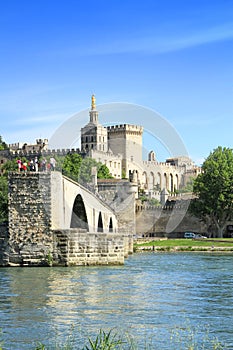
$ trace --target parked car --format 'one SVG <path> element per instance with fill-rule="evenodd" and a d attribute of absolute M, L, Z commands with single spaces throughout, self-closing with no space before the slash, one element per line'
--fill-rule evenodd
<path fill-rule="evenodd" d="M 189 238 L 194 239 L 195 237 L 195 233 L 191 232 L 185 232 L 184 234 L 184 238 Z"/>
<path fill-rule="evenodd" d="M 195 239 L 206 239 L 207 237 L 200 234 L 196 234 L 195 237 Z"/>

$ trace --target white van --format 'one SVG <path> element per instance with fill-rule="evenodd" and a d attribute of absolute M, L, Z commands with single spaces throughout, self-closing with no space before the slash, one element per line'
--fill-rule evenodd
<path fill-rule="evenodd" d="M 185 232 L 184 237 L 185 238 L 191 238 L 191 239 L 195 238 L 195 234 L 192 232 Z"/>

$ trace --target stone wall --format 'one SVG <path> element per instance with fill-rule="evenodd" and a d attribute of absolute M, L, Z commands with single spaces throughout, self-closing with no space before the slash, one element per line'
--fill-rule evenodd
<path fill-rule="evenodd" d="M 85 230 L 77 229 L 70 229 L 66 230 L 53 230 L 54 240 L 54 247 L 52 265 L 59 265 L 70 266 L 75 265 L 115 265 L 124 264 L 124 237 L 121 235 L 115 234 L 93 233 L 85 232 Z"/>
<path fill-rule="evenodd" d="M 191 215 L 187 212 L 187 208 L 154 207 L 138 210 L 136 214 L 136 234 L 139 236 L 157 236 L 173 238 L 179 238 L 183 237 L 183 233 L 186 232 L 206 233 L 207 229 L 205 225 L 198 219 Z M 173 227 L 171 224 L 171 219 L 173 224 Z"/>

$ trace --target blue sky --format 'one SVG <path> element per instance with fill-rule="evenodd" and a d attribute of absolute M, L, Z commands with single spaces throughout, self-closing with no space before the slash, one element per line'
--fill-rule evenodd
<path fill-rule="evenodd" d="M 62 0 L 10 0 L 6 1 L 2 0 L 0 6 L 0 133 L 6 142 L 11 143 L 19 141 L 33 142 L 37 137 L 49 138 L 61 124 L 76 113 L 89 107 L 91 94 L 95 93 L 98 105 L 114 102 L 123 102 L 137 104 L 156 111 L 170 123 L 181 137 L 191 157 L 199 164 L 217 145 L 233 147 L 233 2 L 222 0 L 191 0 L 187 1 L 164 0 L 125 1 L 103 0 L 96 1 Z M 148 149 L 154 148 L 159 158 L 164 158 L 161 149 L 148 138 Z M 127 116 L 118 119 L 127 123 Z M 134 121 L 143 124 L 143 119 Z"/>

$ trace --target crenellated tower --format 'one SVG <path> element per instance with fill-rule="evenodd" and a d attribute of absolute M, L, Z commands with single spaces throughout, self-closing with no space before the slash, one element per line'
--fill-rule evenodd
<path fill-rule="evenodd" d="M 107 128 L 108 132 L 108 145 L 111 150 L 114 154 L 121 154 L 123 158 L 122 163 L 122 167 L 128 176 L 128 174 L 131 167 L 129 164 L 142 164 L 142 143 L 143 127 L 136 125 L 123 124 L 121 125 L 110 126 Z"/>

